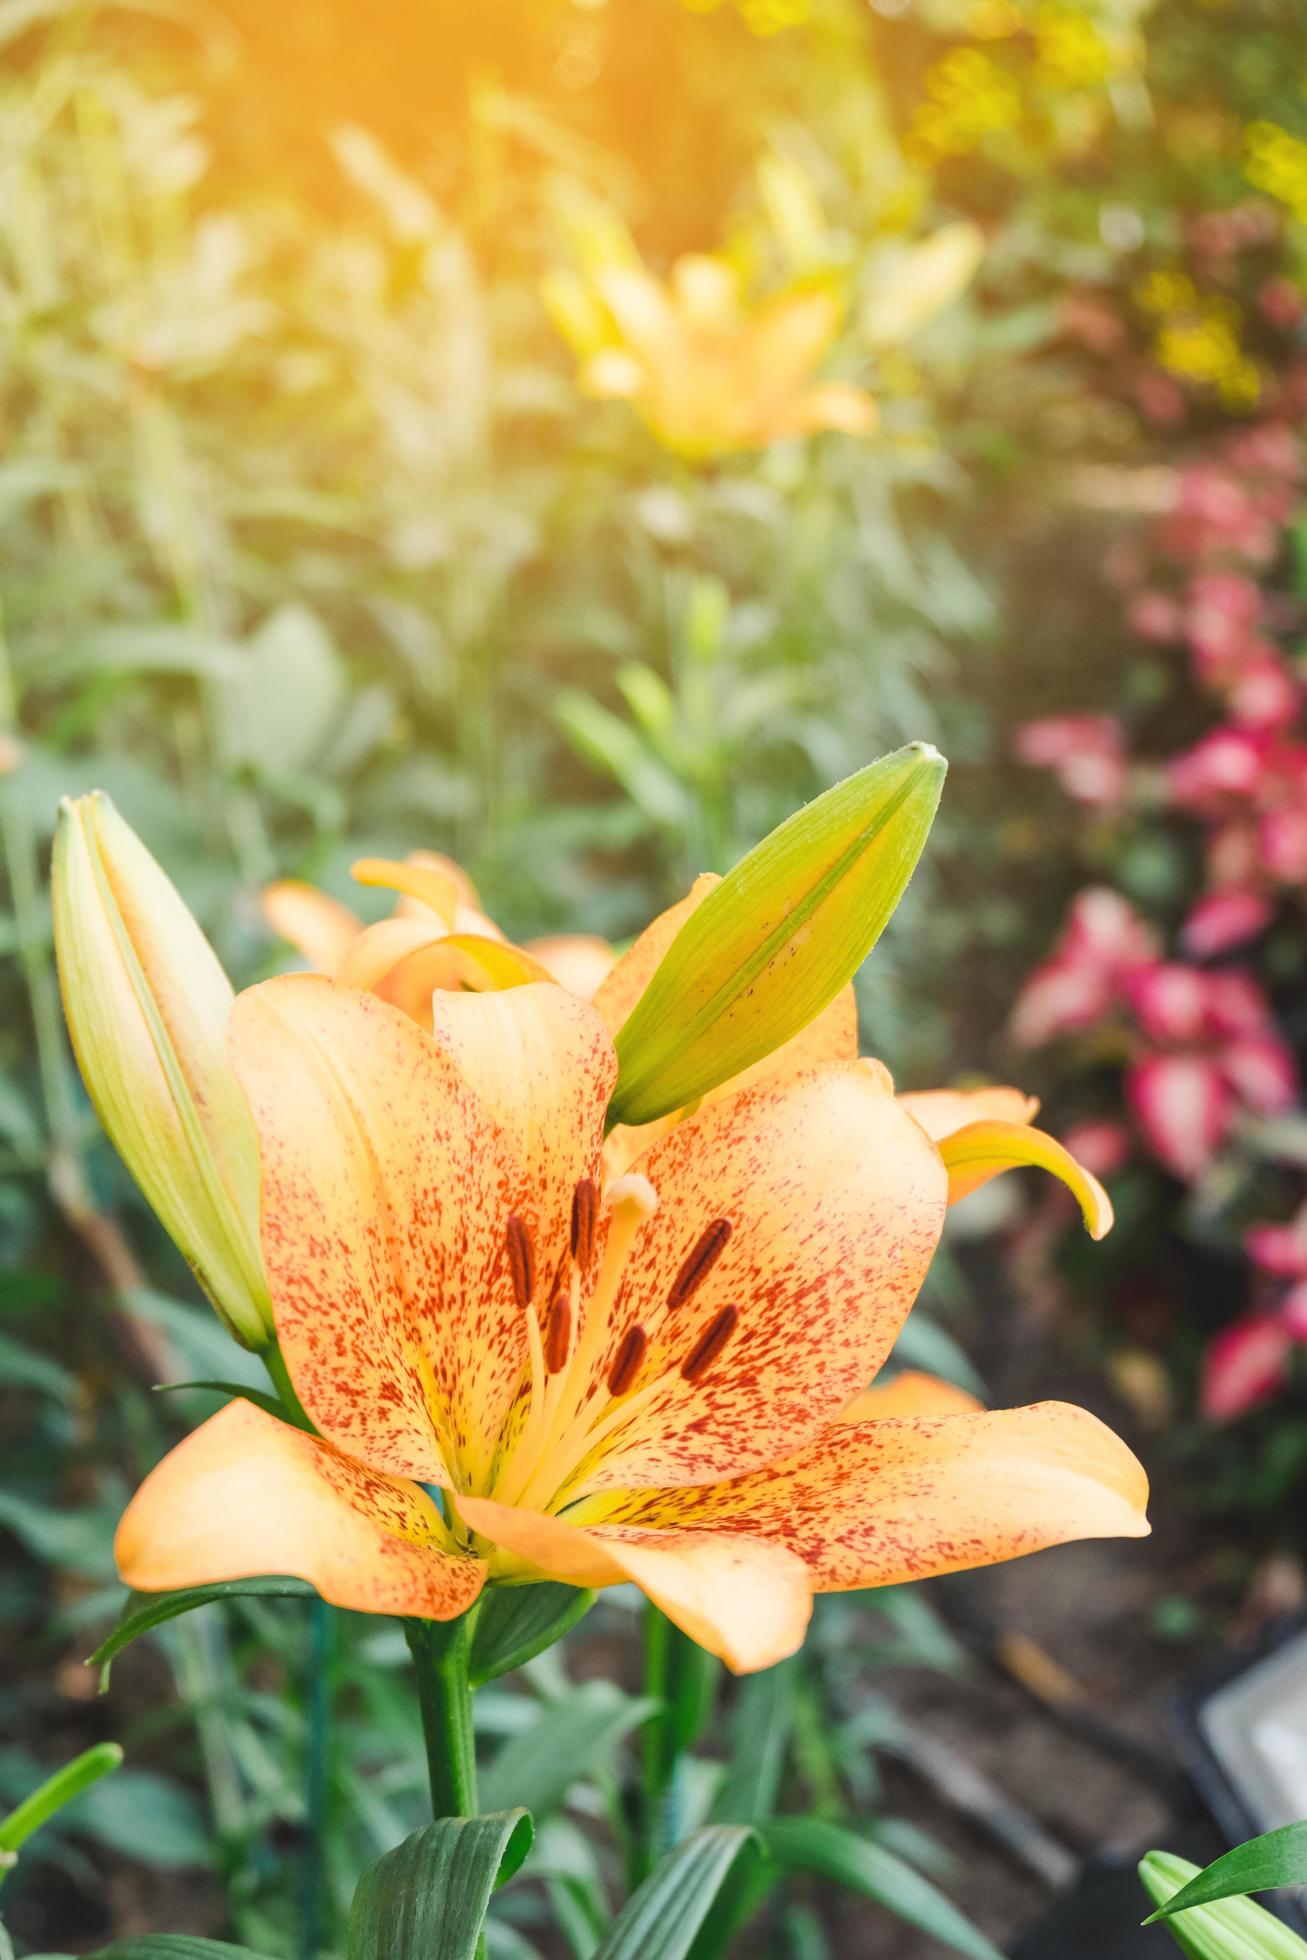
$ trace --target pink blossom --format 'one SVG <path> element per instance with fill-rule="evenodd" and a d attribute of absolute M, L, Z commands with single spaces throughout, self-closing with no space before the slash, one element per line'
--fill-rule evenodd
<path fill-rule="evenodd" d="M 1222 1330 L 1209 1345 L 1204 1360 L 1200 1402 L 1205 1416 L 1216 1422 L 1230 1421 L 1273 1399 L 1285 1385 L 1294 1336 L 1277 1316 L 1263 1313 L 1245 1315 Z"/>
<path fill-rule="evenodd" d="M 1197 1052 L 1148 1055 L 1131 1066 L 1126 1077 L 1127 1096 L 1146 1143 L 1163 1165 L 1184 1181 L 1194 1180 L 1207 1167 L 1227 1134 L 1234 1116 L 1234 1099 L 1220 1067 L 1212 1058 Z"/>
<path fill-rule="evenodd" d="M 1035 720 L 1018 727 L 1015 740 L 1016 755 L 1025 763 L 1053 769 L 1062 788 L 1075 800 L 1090 806 L 1106 806 L 1118 801 L 1125 783 L 1124 741 L 1120 724 L 1111 715 L 1085 713 Z"/>
<path fill-rule="evenodd" d="M 1228 888 L 1207 893 L 1192 908 L 1180 934 L 1187 951 L 1200 958 L 1212 957 L 1243 943 L 1264 929 L 1272 917 L 1272 906 L 1262 894 L 1247 888 Z"/>
<path fill-rule="evenodd" d="M 1059 1036 L 1088 1029 L 1106 1016 L 1120 1000 L 1125 981 L 1137 968 L 1157 958 L 1157 938 L 1126 899 L 1106 887 L 1090 887 L 1078 894 L 1071 905 L 1064 929 L 1048 959 L 1031 975 L 1017 1001 L 1010 1026 L 1012 1040 L 1021 1047 L 1037 1047 Z"/>
<path fill-rule="evenodd" d="M 1131 1149 L 1130 1133 L 1125 1124 L 1109 1118 L 1084 1119 L 1061 1132 L 1064 1146 L 1078 1162 L 1100 1179 L 1110 1179 L 1128 1160 Z"/>
<path fill-rule="evenodd" d="M 1251 798 L 1262 783 L 1268 745 L 1262 732 L 1224 725 L 1201 738 L 1193 747 L 1171 761 L 1166 771 L 1171 797 L 1176 804 L 1203 813 L 1227 798 Z"/>

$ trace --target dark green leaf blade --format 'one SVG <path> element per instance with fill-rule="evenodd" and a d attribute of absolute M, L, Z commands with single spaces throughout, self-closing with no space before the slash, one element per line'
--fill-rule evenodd
<path fill-rule="evenodd" d="M 350 1907 L 347 1934 L 347 1960 L 473 1960 L 492 1891 L 497 1880 L 511 1876 L 529 1851 L 533 1828 L 527 1811 L 519 1808 L 468 1819 L 445 1818 L 417 1831 L 363 1872 Z"/>
<path fill-rule="evenodd" d="M 659 1864 L 628 1901 L 595 1952 L 592 1960 L 684 1960 L 720 1893 L 746 1848 L 757 1847 L 757 1836 L 748 1826 L 712 1825 L 696 1831 L 679 1843 Z"/>
<path fill-rule="evenodd" d="M 1307 1883 L 1307 1822 L 1297 1822 L 1275 1829 L 1238 1846 L 1214 1860 L 1156 1910 L 1147 1923 L 1196 1906 L 1279 1887 Z"/>
<path fill-rule="evenodd" d="M 806 1871 L 862 1893 L 898 1918 L 972 1960 L 1003 1960 L 1000 1951 L 929 1881 L 897 1855 L 843 1825 L 821 1818 L 788 1818 L 759 1825 L 761 1839 L 777 1862 L 790 1869 Z"/>
<path fill-rule="evenodd" d="M 610 1682 L 586 1682 L 543 1708 L 529 1729 L 505 1742 L 481 1779 L 482 1802 L 499 1810 L 518 1800 L 537 1815 L 553 1806 L 573 1784 L 604 1760 L 622 1738 L 654 1713 L 657 1703 L 626 1696 Z"/>
<path fill-rule="evenodd" d="M 286 1421 L 286 1409 L 279 1399 L 270 1394 L 239 1382 L 217 1379 L 198 1379 L 156 1384 L 153 1391 L 157 1394 L 169 1394 L 187 1391 L 207 1391 L 222 1394 L 232 1399 L 246 1399 L 282 1422 Z"/>
<path fill-rule="evenodd" d="M 560 1638 L 583 1617 L 595 1600 L 594 1592 L 555 1582 L 543 1582 L 526 1586 L 487 1588 L 478 1612 L 473 1633 L 469 1670 L 473 1687 L 478 1687 L 526 1663 Z"/>
<path fill-rule="evenodd" d="M 234 1580 L 160 1594 L 128 1593 L 118 1625 L 88 1658 L 87 1665 L 102 1667 L 101 1692 L 107 1687 L 111 1660 L 124 1648 L 141 1635 L 175 1617 L 210 1603 L 234 1596 L 288 1597 L 307 1598 L 316 1597 L 314 1589 L 302 1580 L 283 1576 Z"/>
<path fill-rule="evenodd" d="M 95 1951 L 88 1960 L 267 1960 L 267 1956 L 261 1955 L 248 1948 L 191 1935 L 162 1934 L 132 1937 Z"/>

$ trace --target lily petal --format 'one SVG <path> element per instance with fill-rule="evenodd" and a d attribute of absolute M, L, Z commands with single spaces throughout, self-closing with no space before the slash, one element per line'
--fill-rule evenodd
<path fill-rule="evenodd" d="M 759 1087 L 706 1108 L 654 1145 L 636 1164 L 658 1193 L 658 1211 L 642 1226 L 610 1315 L 607 1338 L 593 1378 L 603 1384 L 632 1325 L 648 1337 L 638 1381 L 659 1386 L 637 1401 L 631 1421 L 608 1440 L 583 1477 L 588 1487 L 709 1482 L 757 1467 L 816 1434 L 878 1370 L 898 1334 L 931 1260 L 942 1225 L 947 1183 L 936 1149 L 899 1106 L 874 1067 L 851 1062 Z M 727 1221 L 730 1232 L 688 1297 L 679 1279 L 705 1235 Z M 722 1351 L 701 1367 L 700 1345 L 733 1309 L 736 1320 Z"/>
<path fill-rule="evenodd" d="M 1147 1479 L 1135 1456 L 1108 1428 L 1087 1412 L 1066 1404 L 1046 1403 L 1008 1411 L 836 1425 L 813 1446 L 754 1474 L 708 1489 L 629 1493 L 614 1503 L 598 1496 L 577 1507 L 576 1523 L 631 1524 L 647 1529 L 734 1531 L 783 1545 L 807 1564 L 816 1591 L 843 1590 L 897 1583 L 995 1563 L 1077 1538 L 1146 1536 Z"/>
<path fill-rule="evenodd" d="M 938 1147 L 949 1176 L 949 1203 L 955 1203 L 1006 1170 L 1024 1166 L 1037 1166 L 1059 1178 L 1073 1193 L 1080 1205 L 1086 1227 L 1093 1239 L 1101 1240 L 1112 1227 L 1114 1214 L 1110 1199 L 1098 1179 L 1078 1162 L 1055 1138 L 1024 1123 L 990 1120 L 971 1123 L 941 1139 Z"/>
<path fill-rule="evenodd" d="M 594 1009 L 552 981 L 486 993 L 440 993 L 433 1001 L 433 1037 L 509 1140 L 536 1196 L 536 1260 L 540 1273 L 537 1304 L 543 1309 L 568 1246 L 573 1194 L 579 1179 L 596 1176 L 605 1110 L 617 1072 L 612 1040 Z"/>
<path fill-rule="evenodd" d="M 861 1391 L 840 1414 L 839 1421 L 843 1424 L 898 1418 L 932 1417 L 982 1412 L 982 1404 L 966 1390 L 922 1371 L 904 1370 L 888 1381 L 880 1381 Z"/>
<path fill-rule="evenodd" d="M 974 1090 L 943 1090 L 905 1093 L 898 1099 L 937 1143 L 967 1125 L 983 1119 L 995 1119 L 1009 1123 L 1026 1124 L 1033 1121 L 1039 1110 L 1039 1100 L 1016 1088 L 994 1085 L 988 1085 Z"/>
<path fill-rule="evenodd" d="M 363 925 L 348 907 L 304 881 L 283 879 L 268 886 L 261 895 L 262 914 L 273 931 L 297 950 L 312 970 L 334 974 Z"/>
<path fill-rule="evenodd" d="M 561 934 L 528 941 L 523 950 L 540 964 L 549 976 L 582 999 L 591 1001 L 616 964 L 617 955 L 607 941 L 592 935 Z"/>
<path fill-rule="evenodd" d="M 358 1611 L 448 1619 L 465 1611 L 479 1594 L 486 1575 L 484 1562 L 451 1550 L 449 1536 L 432 1500 L 415 1484 L 368 1469 L 323 1441 L 291 1427 L 246 1401 L 237 1399 L 191 1434 L 156 1466 L 133 1497 L 115 1535 L 115 1553 L 121 1577 L 133 1589 L 150 1592 L 281 1573 L 305 1579 L 331 1604 Z"/>
<path fill-rule="evenodd" d="M 465 1521 L 536 1574 L 596 1588 L 631 1580 L 680 1628 L 737 1673 L 753 1672 L 788 1657 L 800 1647 L 811 1613 L 811 1585 L 803 1563 L 779 1545 L 731 1533 L 709 1532 L 580 1531 L 560 1518 L 501 1505 L 489 1500 L 459 1499 Z"/>
<path fill-rule="evenodd" d="M 374 997 L 311 975 L 296 975 L 255 986 L 238 998 L 231 1022 L 230 1048 L 260 1136 L 263 1185 L 263 1244 L 279 1339 L 297 1392 L 319 1430 L 378 1470 L 447 1484 L 455 1455 L 470 1473 L 480 1468 L 517 1385 L 526 1352 L 526 1333 L 514 1293 L 506 1233 L 511 1214 L 538 1233 L 534 1199 L 506 1139 L 448 1056 L 406 1016 Z"/>

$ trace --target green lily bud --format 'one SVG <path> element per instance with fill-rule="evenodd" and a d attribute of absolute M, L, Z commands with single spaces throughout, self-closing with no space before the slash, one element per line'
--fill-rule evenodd
<path fill-rule="evenodd" d="M 1307 1944 L 1272 1914 L 1247 1897 L 1230 1897 L 1210 1904 L 1194 1906 L 1161 1921 L 1189 1960 L 1307 1960 Z M 1198 1875 L 1202 1868 L 1174 1854 L 1154 1851 L 1146 1855 L 1138 1867 L 1139 1876 L 1154 1906 L 1164 1906 L 1181 1888 Z"/>
<path fill-rule="evenodd" d="M 221 965 L 172 883 L 104 794 L 64 801 L 56 829 L 52 885 L 55 943 L 66 1018 L 83 1080 L 105 1129 L 160 1220 L 190 1264 L 228 1330 L 245 1346 L 262 1350 L 274 1337 L 272 1314 L 259 1244 L 259 1159 L 254 1125 L 227 1054 L 225 1033 L 234 995 Z"/>
<path fill-rule="evenodd" d="M 836 995 L 872 948 L 903 894 L 933 822 L 947 766 L 933 746 L 916 742 L 874 762 L 795 813 L 741 860 L 690 915 L 616 1039 L 620 1073 L 609 1113 L 612 1123 L 642 1124 L 682 1107 L 764 1058 L 807 1025 Z"/>

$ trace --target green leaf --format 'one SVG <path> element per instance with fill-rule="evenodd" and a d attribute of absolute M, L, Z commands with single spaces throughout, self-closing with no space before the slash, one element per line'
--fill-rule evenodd
<path fill-rule="evenodd" d="M 610 1683 L 598 1680 L 585 1683 L 545 1706 L 528 1729 L 504 1744 L 482 1777 L 482 1802 L 500 1810 L 515 1800 L 537 1814 L 550 1809 L 575 1782 L 602 1763 L 626 1735 L 656 1711 L 657 1703 L 628 1697 Z"/>
<path fill-rule="evenodd" d="M 91 1954 L 88 1960 L 267 1960 L 252 1949 L 191 1935 L 163 1934 L 134 1937 L 116 1942 Z"/>
<path fill-rule="evenodd" d="M 894 1853 L 836 1822 L 818 1818 L 791 1818 L 759 1825 L 762 1840 L 776 1861 L 789 1869 L 806 1871 L 861 1893 L 895 1916 L 972 1960 L 1003 1960 L 999 1950 L 929 1881 Z"/>
<path fill-rule="evenodd" d="M 705 1827 L 686 1838 L 662 1860 L 626 1904 L 595 1951 L 593 1960 L 684 1960 L 718 1896 L 746 1848 L 757 1845 L 756 1835 L 749 1827 L 722 1824 Z"/>
<path fill-rule="evenodd" d="M 901 898 L 930 831 L 947 765 L 932 747 L 917 742 L 878 760 L 791 816 L 740 861 L 690 914 L 616 1039 L 620 1074 L 609 1111 L 612 1123 L 643 1124 L 691 1102 L 769 1054 L 806 1026 L 832 1000 L 870 951 Z"/>
<path fill-rule="evenodd" d="M 715 1821 L 753 1823 L 773 1813 L 794 1716 L 796 1673 L 794 1661 L 787 1661 L 745 1678 L 739 1689 L 731 1724 L 732 1748 L 729 1769 L 712 1806 Z"/>
<path fill-rule="evenodd" d="M 533 1825 L 525 1809 L 520 1808 L 467 1819 L 445 1818 L 418 1831 L 363 1872 L 350 1907 L 347 1932 L 347 1960 L 473 1960 L 493 1887 L 517 1870 L 530 1848 Z"/>
<path fill-rule="evenodd" d="M 1195 1905 L 1162 1922 L 1178 1947 L 1191 1960 L 1307 1960 L 1307 1944 L 1267 1910 L 1246 1897 L 1226 1897 L 1205 1905 Z M 1155 1851 L 1147 1854 L 1138 1867 L 1140 1878 L 1154 1906 L 1171 1906 L 1186 1886 L 1205 1875 L 1192 1862 L 1171 1854 Z"/>
<path fill-rule="evenodd" d="M 476 1688 L 526 1663 L 560 1638 L 583 1617 L 595 1600 L 595 1592 L 555 1582 L 543 1582 L 524 1586 L 487 1588 L 478 1611 L 472 1638 L 469 1672 L 472 1685 Z"/>
<path fill-rule="evenodd" d="M 0 1821 L 0 1883 L 15 1861 L 17 1853 L 28 1837 L 73 1800 L 89 1790 L 92 1785 L 119 1768 L 123 1760 L 122 1746 L 111 1742 L 93 1746 L 56 1771 Z"/>
<path fill-rule="evenodd" d="M 1152 1915 L 1153 1921 L 1189 1908 L 1268 1889 L 1307 1882 L 1307 1822 L 1298 1822 L 1276 1829 L 1237 1846 L 1202 1869 Z"/>
<path fill-rule="evenodd" d="M 312 1598 L 317 1596 L 313 1588 L 301 1580 L 288 1577 L 273 1577 L 234 1580 L 160 1594 L 128 1594 L 117 1626 L 88 1658 L 87 1665 L 102 1667 L 101 1692 L 108 1686 L 109 1666 L 115 1656 L 139 1636 L 175 1617 L 211 1603 L 231 1597 L 247 1596 Z"/>

